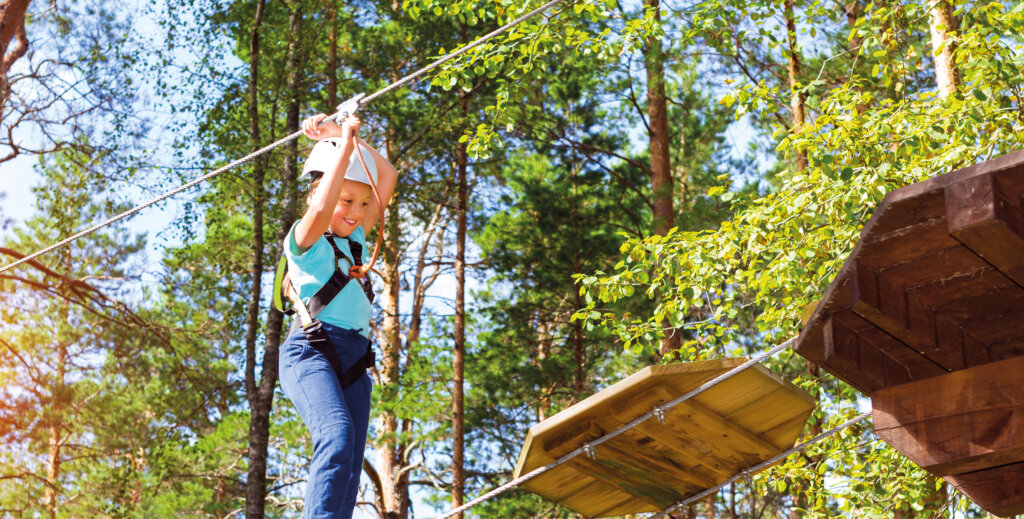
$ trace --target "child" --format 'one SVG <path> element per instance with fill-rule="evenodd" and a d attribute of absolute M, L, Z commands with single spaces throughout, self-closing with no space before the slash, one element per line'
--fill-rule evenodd
<path fill-rule="evenodd" d="M 357 137 L 360 120 L 350 115 L 340 126 L 332 121 L 321 123 L 327 116 L 319 114 L 303 121 L 303 134 L 317 140 L 302 172 L 312 177 L 307 211 L 292 227 L 284 244 L 291 294 L 304 324 L 302 330 L 294 326 L 280 349 L 279 371 L 282 388 L 299 412 L 313 439 L 313 453 L 307 483 L 304 518 L 351 518 L 356 503 L 369 418 L 371 380 L 365 369 L 373 366 L 373 353 L 369 346 L 370 305 L 373 294 L 360 280 L 350 276 L 350 267 L 362 264 L 366 233 L 378 222 L 395 188 L 398 172 L 386 159 Z M 374 197 L 367 173 L 375 180 L 381 202 Z M 357 140 L 363 161 L 352 153 Z"/>

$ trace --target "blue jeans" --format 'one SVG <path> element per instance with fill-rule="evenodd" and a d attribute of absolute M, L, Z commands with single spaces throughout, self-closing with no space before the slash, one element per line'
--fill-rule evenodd
<path fill-rule="evenodd" d="M 292 401 L 310 432 L 313 442 L 313 451 L 306 488 L 304 519 L 350 519 L 356 504 L 368 426 L 372 383 L 367 373 L 342 391 L 337 377 L 328 360 L 321 352 L 310 346 L 301 328 L 294 328 L 280 349 L 279 376 L 285 395 Z M 337 351 L 344 371 L 356 363 L 366 352 L 369 341 L 356 331 L 322 323 L 332 346 Z"/>

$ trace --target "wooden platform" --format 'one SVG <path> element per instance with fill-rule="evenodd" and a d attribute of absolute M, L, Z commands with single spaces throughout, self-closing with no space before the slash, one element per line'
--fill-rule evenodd
<path fill-rule="evenodd" d="M 1017 505 L 995 504 L 987 496 L 1005 496 L 1021 489 L 1022 468 L 1012 468 L 1024 446 L 1024 430 L 1000 420 L 1018 416 L 1024 400 L 1012 404 L 983 388 L 995 371 L 981 367 L 1024 355 L 1024 158 L 1024 152 L 1017 152 L 890 192 L 861 232 L 861 239 L 816 308 L 794 346 L 797 352 L 873 398 L 877 434 L 917 463 L 952 482 L 979 505 L 994 513 L 1024 513 L 1024 499 Z M 1014 378 L 1004 381 L 1010 388 L 1021 386 Z M 991 406 L 998 401 L 1006 405 L 998 412 Z"/>
<path fill-rule="evenodd" d="M 868 395 L 880 389 L 1024 354 L 1024 211 L 1021 196 L 1024 191 L 1024 152 L 1017 152 L 890 192 L 861 232 L 861 238 L 798 338 L 795 350 Z"/>
<path fill-rule="evenodd" d="M 631 430 L 595 447 L 595 457 L 581 455 L 522 485 L 526 489 L 589 517 L 599 517 L 658 511 L 725 480 L 741 470 L 768 459 L 793 446 L 815 404 L 811 396 L 761 366 L 756 365 L 666 412 L 665 423 L 652 419 Z M 746 361 L 738 358 L 648 367 L 531 428 L 515 469 L 515 478 L 543 466 L 650 411 L 655 406 L 672 400 Z"/>

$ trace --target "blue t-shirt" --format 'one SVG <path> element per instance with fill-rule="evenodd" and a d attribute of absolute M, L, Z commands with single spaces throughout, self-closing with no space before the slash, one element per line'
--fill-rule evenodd
<path fill-rule="evenodd" d="M 294 235 L 296 222 L 289 232 L 286 242 L 285 252 L 288 262 L 288 275 L 303 302 L 308 305 L 310 299 L 330 278 L 334 272 L 335 255 L 332 248 L 326 237 L 322 236 L 307 250 L 303 252 L 297 244 Z M 357 330 L 364 336 L 369 338 L 370 303 L 360 284 L 360 280 L 352 279 L 316 317 L 321 321 L 345 328 Z M 345 237 L 336 237 L 335 242 L 345 257 L 337 262 L 345 274 L 353 264 L 349 245 Z M 363 261 L 366 262 L 365 231 L 359 226 L 348 238 L 363 246 L 364 256 Z"/>

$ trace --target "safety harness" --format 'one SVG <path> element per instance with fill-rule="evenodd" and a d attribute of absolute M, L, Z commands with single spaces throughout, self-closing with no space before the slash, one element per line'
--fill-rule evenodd
<path fill-rule="evenodd" d="M 375 354 L 372 348 L 372 343 L 367 345 L 367 351 L 361 359 L 348 369 L 343 371 L 340 359 L 331 344 L 321 322 L 316 317 L 345 287 L 354 278 L 362 280 L 360 284 L 371 305 L 374 299 L 371 283 L 366 275 L 378 258 L 382 240 L 382 230 L 378 228 L 378 235 L 370 264 L 362 265 L 362 245 L 346 237 L 352 257 L 352 264 L 347 273 L 342 271 L 338 261 L 342 259 L 349 260 L 341 251 L 334 239 L 339 237 L 331 233 L 323 234 L 333 249 L 335 270 L 331 277 L 311 298 L 308 306 L 304 304 L 294 286 L 290 284 L 286 294 L 283 288 L 287 267 L 287 259 L 282 257 L 275 276 L 274 303 L 277 309 L 288 315 L 297 314 L 303 330 L 310 345 L 326 357 L 336 374 L 342 389 L 348 387 L 361 377 L 364 373 L 375 365 Z M 381 214 L 377 225 L 382 225 L 384 218 L 384 206 L 375 181 L 359 149 L 358 139 L 353 135 L 352 142 L 354 153 L 364 170 Z M 285 310 L 282 295 L 293 303 L 293 308 Z M 350 108 L 347 113 L 353 113 L 355 108 Z"/>
<path fill-rule="evenodd" d="M 310 298 L 308 305 L 304 303 L 292 285 L 284 295 L 283 283 L 287 268 L 287 258 L 282 257 L 275 278 L 274 305 L 286 315 L 298 315 L 302 330 L 311 346 L 325 356 L 337 375 L 341 388 L 348 387 L 361 377 L 365 371 L 375 365 L 375 354 L 370 344 L 362 358 L 346 370 L 342 370 L 341 360 L 329 340 L 320 320 L 315 317 L 352 281 L 353 276 L 346 274 L 338 264 L 342 259 L 349 261 L 336 243 L 337 236 L 330 233 L 323 234 L 334 251 L 334 272 L 324 285 Z M 348 242 L 354 268 L 362 266 L 362 245 L 352 239 L 344 238 Z M 359 283 L 370 304 L 375 298 L 369 279 L 365 278 Z M 295 305 L 288 309 L 284 308 L 282 294 Z"/>

